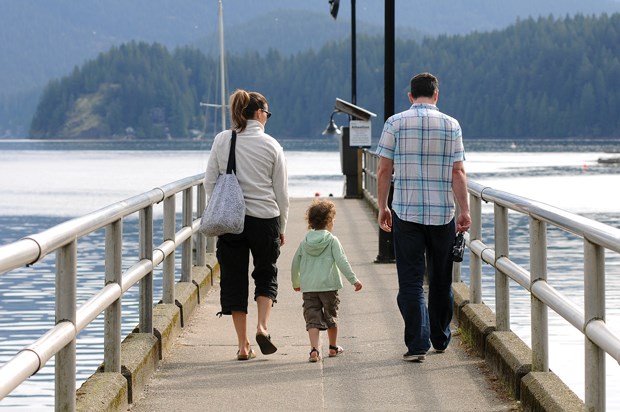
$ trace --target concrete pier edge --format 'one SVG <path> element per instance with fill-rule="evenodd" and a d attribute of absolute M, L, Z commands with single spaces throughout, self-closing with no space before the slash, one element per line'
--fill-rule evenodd
<path fill-rule="evenodd" d="M 531 372 L 524 376 L 521 382 L 521 402 L 524 406 L 524 410 L 533 412 L 546 411 L 581 412 L 585 410 L 585 405 L 563 382 L 559 377 L 552 372 Z"/>
<path fill-rule="evenodd" d="M 128 383 L 126 378 L 121 373 L 107 372 L 99 372 L 92 375 L 76 392 L 76 409 L 80 411 L 97 412 L 127 411 L 129 405 L 128 400 Z"/>
<path fill-rule="evenodd" d="M 469 304 L 469 287 L 465 284 L 460 282 L 453 284 L 455 318 L 457 322 L 464 341 L 468 342 L 478 355 L 483 359 L 499 380 L 520 403 L 524 411 L 585 411 L 585 404 L 559 377 L 552 372 L 531 372 L 531 350 L 514 332 L 504 332 L 496 331 L 495 315 L 486 304 Z"/>
<path fill-rule="evenodd" d="M 196 308 L 200 298 L 206 296 L 213 284 L 213 278 L 219 276 L 219 265 L 213 253 L 207 255 L 207 267 L 192 267 L 192 282 L 181 282 L 175 285 L 175 304 L 156 304 L 153 313 L 153 334 L 141 334 L 137 329 L 126 337 L 121 345 L 121 373 L 104 372 L 104 364 L 80 386 L 76 393 L 76 411 L 126 411 L 143 390 L 145 385 L 158 367 L 160 360 L 164 359 L 169 349 Z"/>
<path fill-rule="evenodd" d="M 154 310 L 154 334 L 131 333 L 122 344 L 122 374 L 103 372 L 102 366 L 76 391 L 78 411 L 126 411 L 132 400 L 138 397 L 148 379 L 156 370 L 160 360 L 164 358 L 172 343 L 181 331 L 182 315 L 184 325 L 198 304 L 199 297 L 205 297 L 215 277 L 219 275 L 219 268 L 214 256 L 209 256 L 209 266 L 192 268 L 192 282 L 180 284 L 175 305 L 157 304 Z M 585 407 L 584 402 L 552 372 L 531 372 L 531 351 L 520 338 L 513 333 L 496 331 L 494 314 L 486 304 L 471 304 L 469 300 L 469 287 L 460 282 L 453 285 L 455 318 L 464 339 L 487 364 L 514 397 L 519 400 L 524 411 L 582 411 Z"/>

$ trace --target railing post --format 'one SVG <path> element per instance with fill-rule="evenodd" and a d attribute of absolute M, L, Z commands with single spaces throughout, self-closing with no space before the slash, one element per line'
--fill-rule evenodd
<path fill-rule="evenodd" d="M 207 204 L 206 192 L 202 183 L 199 187 L 199 195 L 198 202 L 203 202 L 199 204 L 199 208 L 198 206 L 199 211 L 202 215 Z M 201 235 L 205 238 L 206 244 L 206 253 L 215 253 L 216 248 L 216 244 L 217 238 L 215 237 L 208 237 Z M 205 266 L 206 264 L 206 255 L 205 257 Z"/>
<path fill-rule="evenodd" d="M 192 243 L 193 236 L 191 236 L 183 242 L 182 249 L 181 274 L 181 282 L 191 282 L 192 278 L 191 270 L 192 268 Z M 192 224 L 193 202 L 193 190 L 191 187 L 183 190 L 183 199 L 182 222 L 182 226 L 191 228 Z"/>
<path fill-rule="evenodd" d="M 509 280 L 507 275 L 503 273 L 498 269 L 495 269 L 495 277 L 496 289 L 495 293 L 496 309 L 496 325 L 498 331 L 510 331 L 510 309 L 509 286 Z M 508 227 L 508 209 L 495 203 L 494 207 L 495 223 L 495 263 L 502 257 L 508 257 L 509 232 Z"/>
<path fill-rule="evenodd" d="M 604 248 L 584 239 L 584 324 L 586 328 L 591 321 L 605 320 L 605 285 Z M 606 403 L 605 362 L 605 351 L 596 345 L 586 336 L 585 341 L 585 383 L 585 403 L 587 411 L 604 411 Z"/>
<path fill-rule="evenodd" d="M 216 247 L 217 237 L 209 237 L 205 240 L 207 240 L 207 243 L 206 252 L 211 254 L 215 253 L 216 249 Z"/>
<path fill-rule="evenodd" d="M 118 298 L 115 302 L 110 305 L 105 311 L 105 322 L 103 334 L 103 363 L 105 372 L 121 372 L 121 329 L 122 307 L 121 302 L 122 298 Z M 115 222 L 108 225 L 105 229 L 105 284 L 116 283 L 122 288 L 123 277 L 122 270 L 123 223 L 120 219 Z"/>
<path fill-rule="evenodd" d="M 365 148 L 363 152 L 364 158 L 364 170 L 363 168 L 364 176 L 364 188 L 367 195 L 371 196 L 376 205 L 377 199 L 377 190 L 378 192 L 376 174 L 378 160 L 378 156 L 372 154 Z"/>
<path fill-rule="evenodd" d="M 196 266 L 202 267 L 206 266 L 206 237 L 201 233 L 197 233 L 195 237 L 196 241 Z M 197 216 L 201 217 L 204 211 L 206 204 L 206 198 L 204 186 L 202 183 L 197 186 L 197 197 L 196 201 L 197 207 Z"/>
<path fill-rule="evenodd" d="M 377 263 L 395 263 L 395 257 L 393 232 L 387 232 L 379 227 L 379 253 L 376 258 L 374 262 Z M 394 188 L 394 183 L 392 180 L 388 194 L 387 204 L 390 209 L 392 204 Z"/>
<path fill-rule="evenodd" d="M 140 280 L 139 291 L 139 329 L 140 333 L 153 334 L 153 295 L 154 291 L 153 284 L 153 272 L 152 270 Z M 140 210 L 140 227 L 139 236 L 140 260 L 149 260 L 152 265 L 153 257 L 153 207 L 150 205 Z"/>
<path fill-rule="evenodd" d="M 452 279 L 453 283 L 461 282 L 461 262 L 453 262 Z M 455 202 L 455 218 L 454 216 L 455 222 L 460 213 L 460 208 L 457 202 Z"/>
<path fill-rule="evenodd" d="M 548 310 L 546 305 L 531 293 L 531 314 L 532 358 L 532 370 L 538 372 L 548 372 L 549 368 L 548 335 Z M 531 288 L 538 281 L 547 282 L 547 249 L 546 224 L 540 220 L 530 217 L 530 271 L 531 277 L 530 282 Z"/>
<path fill-rule="evenodd" d="M 121 372 L 121 339 L 122 297 L 121 296 L 105 310 L 104 341 L 104 372 Z M 118 284 L 122 290 L 122 221 L 120 219 L 106 226 L 105 237 L 105 285 L 112 283 Z"/>
<path fill-rule="evenodd" d="M 206 248 L 206 252 L 212 254 L 216 252 L 216 247 L 217 237 L 207 237 L 206 240 L 207 244 Z M 205 207 L 207 203 L 206 194 L 205 192 L 205 194 Z"/>
<path fill-rule="evenodd" d="M 175 304 L 175 298 L 174 288 L 175 280 L 175 249 L 164 259 L 163 266 L 163 284 L 162 299 L 164 304 Z M 173 195 L 164 199 L 164 242 L 171 241 L 175 241 L 176 234 L 175 231 L 175 196 Z"/>
<path fill-rule="evenodd" d="M 482 259 L 473 252 L 470 247 L 470 302 L 476 304 L 482 303 Z M 470 230 L 470 243 L 475 240 L 482 240 L 482 226 L 481 203 L 481 199 L 471 193 L 469 197 L 471 218 L 472 222 Z"/>
<path fill-rule="evenodd" d="M 56 283 L 55 296 L 56 302 L 55 323 L 70 322 L 75 326 L 76 322 L 77 245 L 77 239 L 57 250 L 56 261 Z M 72 412 L 76 410 L 76 340 L 75 338 L 55 355 L 55 412 Z"/>

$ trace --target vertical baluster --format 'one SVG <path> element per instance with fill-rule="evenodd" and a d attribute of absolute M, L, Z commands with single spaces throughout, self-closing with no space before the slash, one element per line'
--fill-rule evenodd
<path fill-rule="evenodd" d="M 121 329 L 122 297 L 121 296 L 105 310 L 104 335 L 104 372 L 121 372 Z M 115 283 L 119 285 L 122 291 L 122 221 L 120 219 L 106 226 L 105 237 L 105 284 Z"/>
<path fill-rule="evenodd" d="M 77 239 L 57 250 L 56 259 L 56 288 L 55 292 L 56 304 L 56 324 L 63 322 L 71 322 L 74 326 L 76 322 L 76 290 L 77 268 Z M 73 412 L 76 408 L 76 338 L 58 352 L 55 356 L 55 411 L 60 412 Z"/>
<path fill-rule="evenodd" d="M 370 168 L 374 166 L 375 163 L 373 158 L 368 152 L 368 150 L 364 150 L 364 184 L 366 188 L 366 192 L 370 195 L 374 197 L 373 183 L 372 179 L 370 175 Z"/>
<path fill-rule="evenodd" d="M 183 242 L 182 248 L 181 277 L 181 282 L 191 282 L 192 278 L 191 270 L 192 268 L 192 242 L 193 236 L 191 236 Z M 183 190 L 182 226 L 191 228 L 192 223 L 193 201 L 193 192 L 191 187 Z"/>
<path fill-rule="evenodd" d="M 604 248 L 584 238 L 584 323 L 586 327 L 592 320 L 605 320 L 605 279 L 604 256 Z M 606 402 L 605 363 L 605 352 L 586 337 L 585 338 L 585 399 L 586 409 L 590 411 L 604 411 Z"/>
<path fill-rule="evenodd" d="M 196 241 L 196 265 L 202 267 L 206 266 L 206 237 L 201 233 L 197 233 L 195 237 Z M 196 201 L 197 207 L 197 213 L 198 217 L 201 217 L 203 212 L 206 205 L 206 202 L 204 186 L 202 183 L 197 186 L 197 197 Z"/>
<path fill-rule="evenodd" d="M 372 180 L 373 199 L 374 198 L 376 202 L 378 198 L 378 185 L 376 171 L 377 171 L 378 161 L 379 160 L 378 156 L 373 156 L 373 160 L 371 172 L 372 172 L 371 176 Z"/>
<path fill-rule="evenodd" d="M 452 277 L 453 282 L 461 282 L 461 262 L 453 262 L 453 266 Z M 457 202 L 455 202 L 455 219 L 459 216 L 460 212 L 460 208 Z"/>
<path fill-rule="evenodd" d="M 139 312 L 139 329 L 140 333 L 144 333 L 153 334 L 153 272 L 152 270 L 140 280 L 139 291 L 140 291 Z M 140 229 L 139 236 L 140 260 L 146 259 L 152 262 L 153 256 L 153 207 L 150 205 L 140 211 Z"/>
<path fill-rule="evenodd" d="M 482 259 L 470 250 L 470 302 L 476 304 L 482 303 Z M 475 240 L 482 240 L 482 225 L 481 202 L 480 198 L 470 193 L 469 197 L 470 207 L 470 211 L 472 222 L 470 230 L 470 244 Z"/>
<path fill-rule="evenodd" d="M 209 253 L 215 253 L 216 246 L 216 242 L 217 238 L 215 237 L 209 237 L 207 238 L 206 239 L 206 252 Z M 208 200 L 206 197 L 206 192 L 205 194 L 205 206 L 208 202 Z M 200 186 L 203 188 L 204 190 L 204 186 Z"/>
<path fill-rule="evenodd" d="M 175 252 L 174 250 L 164 259 L 163 266 L 163 304 L 174 304 L 175 296 L 174 292 L 175 276 Z M 173 195 L 164 199 L 164 241 L 175 241 L 175 196 Z"/>
<path fill-rule="evenodd" d="M 216 252 L 216 247 L 217 237 L 209 237 L 205 240 L 207 240 L 207 244 L 206 251 L 207 253 L 212 254 Z"/>
<path fill-rule="evenodd" d="M 510 331 L 510 309 L 509 286 L 509 278 L 499 270 L 495 268 L 495 274 L 496 294 L 495 298 L 496 304 L 496 322 L 498 331 Z M 508 246 L 509 242 L 508 235 L 508 209 L 497 204 L 494 205 L 495 226 L 495 261 L 502 257 L 508 257 Z"/>
<path fill-rule="evenodd" d="M 532 367 L 533 371 L 542 372 L 548 372 L 549 368 L 548 335 L 548 307 L 531 293 L 531 318 L 532 354 Z M 540 220 L 530 217 L 530 269 L 531 277 L 530 281 L 532 286 L 538 281 L 547 282 L 547 249 L 546 224 Z"/>

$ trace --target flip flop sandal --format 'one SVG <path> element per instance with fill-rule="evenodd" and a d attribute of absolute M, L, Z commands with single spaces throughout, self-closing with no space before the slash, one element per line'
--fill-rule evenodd
<path fill-rule="evenodd" d="M 257 334 L 256 337 L 256 341 L 260 348 L 261 352 L 265 355 L 274 354 L 277 350 L 277 348 L 271 341 L 270 335 L 266 334 Z"/>
<path fill-rule="evenodd" d="M 341 346 L 329 345 L 329 357 L 335 357 L 343 353 L 344 349 Z M 332 351 L 335 351 L 335 353 L 332 353 Z"/>
<path fill-rule="evenodd" d="M 237 352 L 237 360 L 242 361 L 248 360 L 252 359 L 256 357 L 256 354 L 254 350 L 250 348 L 248 353 L 244 355 L 240 354 L 240 351 Z"/>
<path fill-rule="evenodd" d="M 309 362 L 310 362 L 314 363 L 319 361 L 320 359 L 320 354 L 319 352 L 314 346 L 310 352 Z M 313 356 L 313 353 L 316 353 L 316 356 Z"/>

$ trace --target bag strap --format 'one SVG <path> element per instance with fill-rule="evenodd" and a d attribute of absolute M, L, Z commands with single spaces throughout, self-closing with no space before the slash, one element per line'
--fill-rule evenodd
<path fill-rule="evenodd" d="M 228 174 L 235 173 L 236 175 L 236 159 L 235 155 L 236 137 L 236 131 L 234 130 L 233 129 L 232 134 L 229 155 L 227 166 L 227 170 L 226 173 Z"/>

